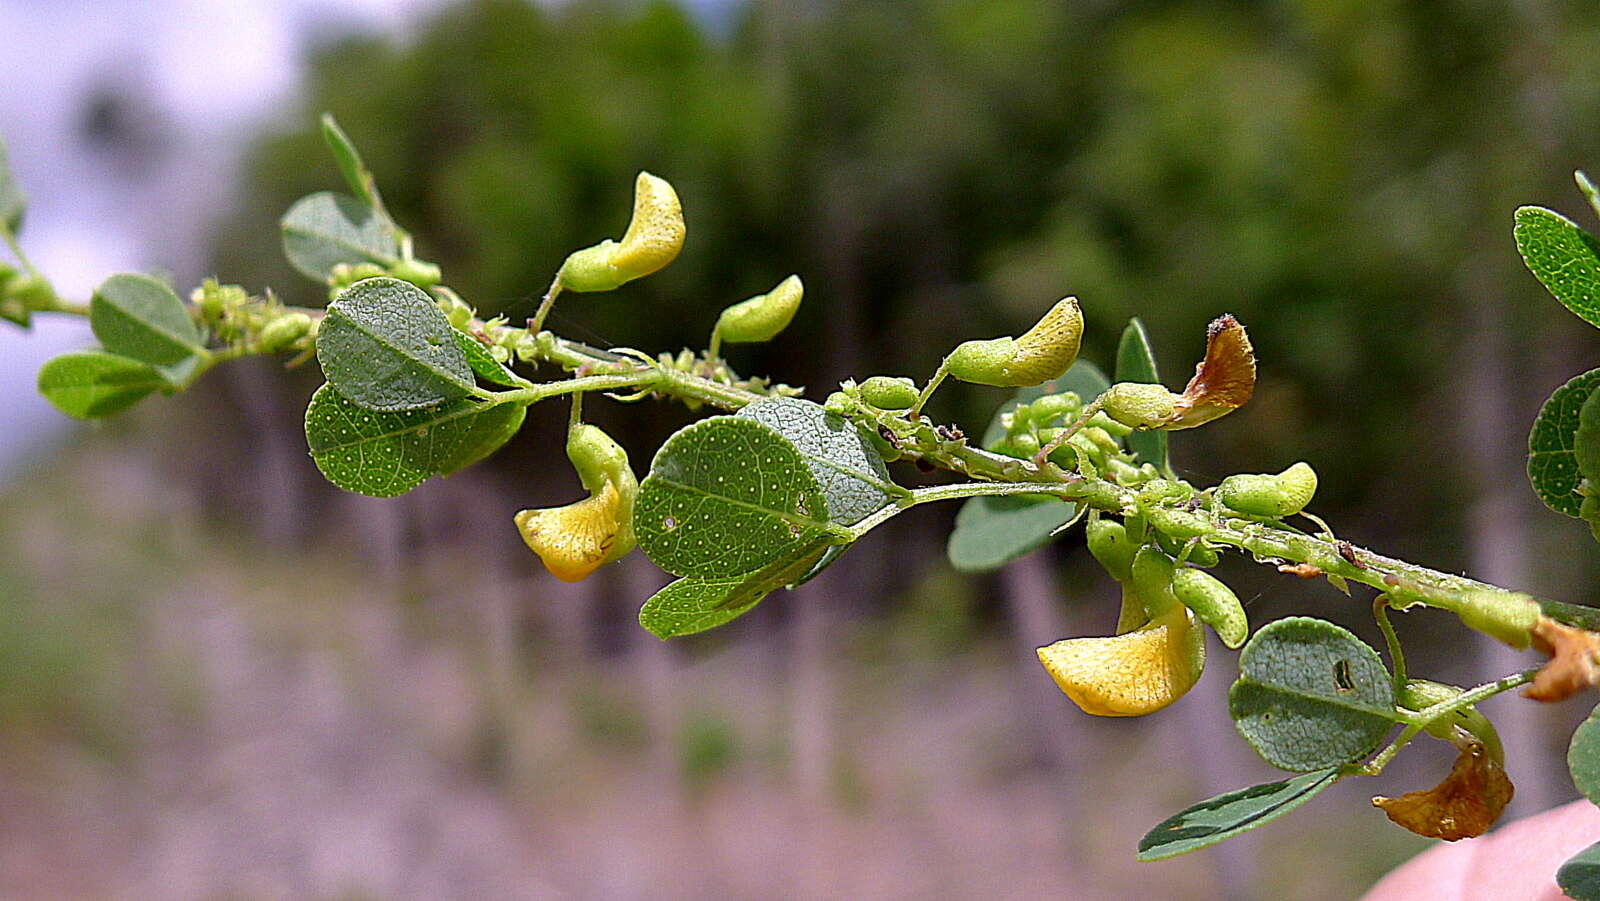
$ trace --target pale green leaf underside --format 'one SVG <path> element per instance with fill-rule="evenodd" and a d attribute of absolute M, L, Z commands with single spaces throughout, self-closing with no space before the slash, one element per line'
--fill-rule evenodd
<path fill-rule="evenodd" d="M 788 439 L 805 459 L 825 497 L 831 520 L 838 525 L 853 525 L 892 501 L 886 487 L 892 484 L 885 463 L 853 424 L 815 403 L 795 398 L 766 398 L 747 405 L 737 415 L 766 424 Z"/>
<path fill-rule="evenodd" d="M 127 408 L 154 391 L 168 387 L 167 381 L 148 364 L 102 351 L 87 350 L 64 354 L 51 359 L 41 368 L 38 378 L 38 388 L 42 395 L 66 415 L 84 419 L 108 416 Z"/>
<path fill-rule="evenodd" d="M 1588 847 L 1564 863 L 1556 875 L 1557 884 L 1565 895 L 1573 901 L 1600 901 L 1600 842 Z"/>
<path fill-rule="evenodd" d="M 1148 334 L 1141 320 L 1134 316 L 1129 322 L 1120 339 L 1114 372 L 1116 381 L 1155 384 L 1160 383 L 1156 362 Z M 1139 462 L 1149 462 L 1160 468 L 1166 468 L 1168 457 L 1168 433 L 1163 430 L 1134 431 L 1124 441 Z"/>
<path fill-rule="evenodd" d="M 762 422 L 734 416 L 718 416 L 684 427 L 668 439 L 654 457 L 650 475 L 642 482 L 635 508 L 635 527 L 640 546 L 650 559 L 674 575 L 724 579 L 744 576 L 796 555 L 836 529 L 829 520 L 827 504 L 806 460 L 790 441 Z"/>
<path fill-rule="evenodd" d="M 481 342 L 460 330 L 454 330 L 454 337 L 464 354 L 470 368 L 478 377 L 492 383 L 507 386 L 517 386 L 519 383 L 506 367 L 495 359 Z"/>
<path fill-rule="evenodd" d="M 721 625 L 747 612 L 771 592 L 793 581 L 813 566 L 828 549 L 824 539 L 819 539 L 813 546 L 796 548 L 790 558 L 782 559 L 755 573 L 744 576 L 721 579 L 681 578 L 666 586 L 646 601 L 640 611 L 639 620 L 643 627 L 659 638 L 666 639 L 702 632 Z"/>
<path fill-rule="evenodd" d="M 1229 693 L 1230 714 L 1240 732 L 1266 761 L 1285 770 L 1307 772 L 1356 761 L 1372 752 L 1394 725 L 1394 699 L 1390 676 L 1377 653 L 1347 630 L 1326 621 L 1305 617 L 1293 617 L 1274 621 L 1258 631 L 1240 654 L 1240 675 Z"/>
<path fill-rule="evenodd" d="M 446 316 L 420 288 L 400 279 L 382 277 L 363 280 L 349 287 L 330 307 L 317 335 L 317 356 L 327 380 L 344 396 L 359 405 L 373 410 L 394 411 L 433 406 L 468 395 L 476 390 L 473 369 Z"/>
<path fill-rule="evenodd" d="M 354 197 L 332 192 L 319 192 L 300 199 L 285 214 L 280 222 L 284 252 L 290 263 L 303 274 L 316 281 L 325 282 L 337 264 L 371 263 L 386 267 L 398 262 L 400 250 L 392 230 L 369 205 Z"/>
<path fill-rule="evenodd" d="M 1567 759 L 1573 783 L 1582 794 L 1595 804 L 1600 805 L 1600 707 L 1597 707 L 1575 732 L 1570 744 Z"/>
<path fill-rule="evenodd" d="M 143 362 L 162 370 L 167 381 L 177 384 L 186 378 L 200 355 L 204 353 L 199 332 L 183 303 L 167 285 L 145 274 L 117 274 L 105 280 L 96 290 L 90 303 L 90 324 L 96 337 L 108 352 Z"/>
<path fill-rule="evenodd" d="M 1573 222 L 1550 210 L 1537 207 L 1524 207 L 1516 210 L 1514 234 L 1518 249 L 1529 269 L 1559 301 L 1575 314 L 1594 325 L 1600 326 L 1600 243 Z"/>
<path fill-rule="evenodd" d="M 344 398 L 330 385 L 323 385 L 313 396 L 307 408 L 305 426 L 309 450 L 317 466 L 332 483 L 347 490 L 382 498 L 406 493 L 431 476 L 449 474 L 492 453 L 513 436 L 521 426 L 527 408 L 516 403 L 492 404 L 464 398 L 437 407 L 398 412 L 382 412 L 365 409 Z"/>
<path fill-rule="evenodd" d="M 10 170 L 5 144 L 0 141 L 0 221 L 14 234 L 19 230 L 26 207 L 26 199 Z"/>
<path fill-rule="evenodd" d="M 1167 819 L 1149 831 L 1140 841 L 1137 859 L 1141 861 L 1161 860 L 1204 848 L 1251 830 L 1294 810 L 1335 782 L 1338 777 L 1338 767 L 1328 767 L 1279 782 L 1258 785 L 1230 792 L 1199 803 Z"/>
<path fill-rule="evenodd" d="M 1600 369 L 1595 369 L 1575 377 L 1556 390 L 1541 408 L 1529 436 L 1528 475 L 1534 489 L 1542 501 L 1554 511 L 1578 518 L 1582 499 L 1576 492 L 1580 480 L 1579 465 L 1575 450 L 1583 405 L 1600 385 Z"/>
<path fill-rule="evenodd" d="M 1072 519 L 1077 509 L 1076 504 L 1056 499 L 1021 496 L 981 496 L 968 499 L 960 509 L 947 544 L 947 556 L 957 571 L 979 572 L 992 570 L 1041 546 L 1048 541 L 1052 532 Z"/>

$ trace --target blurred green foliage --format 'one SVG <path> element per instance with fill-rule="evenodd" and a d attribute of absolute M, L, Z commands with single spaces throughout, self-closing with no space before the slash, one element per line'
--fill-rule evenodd
<path fill-rule="evenodd" d="M 552 324 L 575 337 L 656 350 L 702 346 L 719 309 L 798 271 L 807 281 L 807 303 L 776 347 L 732 349 L 735 366 L 826 392 L 839 378 L 883 372 L 924 377 L 956 340 L 1016 332 L 1059 296 L 1078 294 L 1089 322 L 1085 355 L 1108 365 L 1126 317 L 1137 312 L 1150 327 L 1162 371 L 1178 386 L 1201 351 L 1205 322 L 1227 310 L 1247 323 L 1261 359 L 1262 382 L 1251 408 L 1174 443 L 1175 464 L 1202 480 L 1309 459 L 1325 477 L 1322 513 L 1361 508 L 1406 546 L 1448 566 L 1460 562 L 1461 506 L 1477 484 L 1459 456 L 1461 422 L 1477 413 L 1452 386 L 1490 330 L 1512 353 L 1510 435 L 1522 436 L 1539 400 L 1570 366 L 1538 359 L 1584 340 L 1522 269 L 1510 242 L 1510 210 L 1527 201 L 1581 209 L 1566 174 L 1599 158 L 1600 106 L 1587 88 L 1600 81 L 1600 6 L 1579 0 L 1513 6 L 1489 0 L 1063 3 L 1040 0 L 757 2 L 736 8 L 727 29 L 707 27 L 672 3 L 575 2 L 551 9 L 517 0 L 475 0 L 444 13 L 406 45 L 364 39 L 323 46 L 312 55 L 301 130 L 263 139 L 253 156 L 242 214 L 221 239 L 217 270 L 249 285 L 300 286 L 285 299 L 314 304 L 322 292 L 261 251 L 277 217 L 299 195 L 338 184 L 314 126 L 316 110 L 335 113 L 377 173 L 389 205 L 455 287 L 484 310 L 525 318 L 567 251 L 622 231 L 634 172 L 645 168 L 672 180 L 685 202 L 690 242 L 675 265 L 616 294 L 563 299 Z M 965 386 L 940 394 L 932 412 L 977 427 L 1001 396 Z"/>

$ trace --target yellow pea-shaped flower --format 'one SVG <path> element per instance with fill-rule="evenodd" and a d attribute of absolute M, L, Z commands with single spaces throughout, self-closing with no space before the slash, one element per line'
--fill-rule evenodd
<path fill-rule="evenodd" d="M 1076 298 L 1068 297 L 1060 301 L 1022 336 L 963 342 L 946 357 L 944 368 L 949 375 L 966 382 L 999 387 L 1027 387 L 1041 384 L 1063 375 L 1077 358 L 1083 329 L 1083 317 Z"/>
<path fill-rule="evenodd" d="M 1086 713 L 1102 716 L 1138 716 L 1161 710 L 1183 695 L 1197 682 L 1203 670 L 1205 645 L 1203 631 L 1190 611 L 1180 606 L 1123 635 L 1065 639 L 1037 650 L 1040 661 L 1063 692 Z"/>
<path fill-rule="evenodd" d="M 619 559 L 634 548 L 633 508 L 638 486 L 624 450 L 598 427 L 579 423 L 568 433 L 567 452 L 591 497 L 562 507 L 524 510 L 515 515 L 515 523 L 524 540 L 554 576 L 568 582 L 580 581 L 604 564 Z"/>
<path fill-rule="evenodd" d="M 557 283 L 561 289 L 579 292 L 610 291 L 625 283 L 653 273 L 668 265 L 680 252 L 687 233 L 679 198 L 670 183 L 647 172 L 640 172 L 636 180 L 632 218 L 620 242 L 608 239 L 594 246 L 572 253 L 563 264 L 557 276 Z"/>

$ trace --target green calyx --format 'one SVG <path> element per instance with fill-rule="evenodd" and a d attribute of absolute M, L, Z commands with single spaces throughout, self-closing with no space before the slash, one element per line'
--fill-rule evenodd
<path fill-rule="evenodd" d="M 1514 648 L 1526 649 L 1531 643 L 1531 633 L 1541 614 L 1540 605 L 1528 595 L 1494 589 L 1468 590 L 1449 606 L 1468 627 L 1497 639 Z"/>
<path fill-rule="evenodd" d="M 1504 764 L 1504 750 L 1496 729 L 1488 719 L 1472 705 L 1455 710 L 1427 724 L 1424 729 L 1431 737 L 1455 743 L 1466 737 L 1481 743 L 1490 759 L 1499 764 Z M 1408 712 L 1416 713 L 1435 705 L 1452 701 L 1465 692 L 1462 688 L 1429 680 L 1409 679 L 1397 693 L 1397 705 Z"/>
<path fill-rule="evenodd" d="M 918 396 L 918 389 L 910 378 L 885 376 L 872 376 L 860 384 L 859 389 L 861 400 L 871 406 L 884 410 L 908 410 L 915 402 Z"/>
<path fill-rule="evenodd" d="M 1095 514 L 1091 516 L 1086 526 L 1087 546 L 1092 555 L 1116 581 L 1125 582 L 1131 578 L 1133 559 L 1140 546 L 1128 536 L 1124 523 Z"/>
<path fill-rule="evenodd" d="M 1317 488 L 1317 477 L 1314 470 L 1305 462 L 1298 462 L 1278 475 L 1256 474 L 1244 474 L 1227 477 L 1215 490 L 1215 496 L 1220 502 L 1233 511 L 1250 515 L 1279 518 L 1300 512 L 1310 502 Z"/>
<path fill-rule="evenodd" d="M 567 455 L 578 474 L 583 487 L 590 492 L 599 491 L 607 481 L 619 485 L 633 478 L 626 451 L 599 427 L 585 423 L 578 423 L 569 430 L 566 448 Z"/>
<path fill-rule="evenodd" d="M 1100 396 L 1101 410 L 1110 418 L 1126 426 L 1136 429 L 1158 429 L 1170 421 L 1176 411 L 1177 396 L 1161 385 L 1127 382 L 1120 382 L 1112 386 Z"/>

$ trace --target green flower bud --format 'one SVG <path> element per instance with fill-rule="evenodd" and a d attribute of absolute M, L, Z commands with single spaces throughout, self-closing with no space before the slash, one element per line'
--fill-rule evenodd
<path fill-rule="evenodd" d="M 1146 515 L 1152 526 L 1159 532 L 1179 541 L 1208 536 L 1215 531 L 1212 525 L 1203 517 L 1195 513 L 1168 506 L 1156 506 L 1146 510 Z"/>
<path fill-rule="evenodd" d="M 1219 580 L 1202 570 L 1184 567 L 1176 570 L 1173 576 L 1173 593 L 1179 601 L 1195 613 L 1200 620 L 1213 628 L 1226 646 L 1234 650 L 1244 643 L 1249 633 L 1248 619 L 1242 604 L 1234 592 Z"/>
<path fill-rule="evenodd" d="M 790 324 L 803 298 L 803 285 L 798 275 L 790 275 L 770 291 L 730 306 L 722 311 L 715 326 L 714 333 L 722 341 L 730 343 L 752 343 L 769 341 Z"/>
<path fill-rule="evenodd" d="M 12 280 L 7 284 L 5 293 L 7 297 L 19 303 L 25 310 L 37 310 L 52 306 L 56 301 L 57 297 L 52 285 L 42 277 L 31 275 L 23 275 Z"/>
<path fill-rule="evenodd" d="M 1143 506 L 1159 504 L 1165 501 L 1179 499 L 1186 499 L 1192 496 L 1193 490 L 1185 484 L 1174 480 L 1162 478 L 1148 480 L 1145 485 L 1141 486 L 1136 495 L 1136 501 Z"/>
<path fill-rule="evenodd" d="M 1099 448 L 1108 458 L 1121 452 L 1122 448 L 1119 442 L 1103 429 L 1096 427 L 1085 427 L 1077 434 L 1082 436 Z"/>
<path fill-rule="evenodd" d="M 1030 458 L 1037 453 L 1041 445 L 1039 439 L 1029 432 L 1024 432 L 1009 437 L 1005 443 L 1008 455 L 1023 459 Z"/>
<path fill-rule="evenodd" d="M 431 287 L 439 283 L 442 274 L 439 266 L 428 261 L 414 260 L 402 260 L 390 267 L 388 274 L 392 276 L 412 283 L 424 289 Z"/>
<path fill-rule="evenodd" d="M 1083 326 L 1083 318 L 1076 299 L 1069 297 L 1060 301 L 1027 332 L 1017 338 L 1006 337 L 986 340 L 964 342 L 947 356 L 944 366 L 949 375 L 966 382 L 1001 387 L 1027 387 L 1041 384 L 1064 374 L 1077 357 Z"/>
<path fill-rule="evenodd" d="M 1531 632 L 1542 613 L 1540 606 L 1528 595 L 1495 589 L 1477 589 L 1461 594 L 1459 605 L 1453 608 L 1462 622 L 1469 627 L 1518 649 L 1528 648 L 1532 639 Z"/>
<path fill-rule="evenodd" d="M 1048 424 L 1061 421 L 1068 415 L 1076 415 L 1081 406 L 1076 395 L 1069 392 L 1042 396 L 1032 403 L 1035 419 L 1041 424 Z"/>
<path fill-rule="evenodd" d="M 1121 522 L 1100 516 L 1093 516 L 1086 525 L 1086 538 L 1089 551 L 1114 579 L 1124 583 L 1131 578 L 1132 562 L 1139 547 L 1127 535 L 1125 526 Z"/>
<path fill-rule="evenodd" d="M 874 376 L 865 380 L 860 387 L 860 393 L 863 401 L 877 408 L 887 410 L 908 410 L 915 402 L 920 393 L 912 379 L 902 377 Z"/>
<path fill-rule="evenodd" d="M 1146 544 L 1138 550 L 1133 559 L 1131 575 L 1133 585 L 1152 619 L 1162 616 L 1180 605 L 1173 591 L 1173 581 L 1175 573 L 1174 559 L 1160 549 Z"/>
<path fill-rule="evenodd" d="M 1131 427 L 1113 420 L 1103 412 L 1096 412 L 1085 425 L 1098 428 L 1106 432 L 1114 438 L 1121 439 L 1134 431 Z"/>
<path fill-rule="evenodd" d="M 1196 566 L 1207 568 L 1216 566 L 1220 561 L 1220 555 L 1217 549 L 1200 540 L 1185 546 L 1188 550 L 1187 562 Z"/>
<path fill-rule="evenodd" d="M 1216 490 L 1216 498 L 1230 509 L 1245 514 L 1268 517 L 1285 517 L 1301 511 L 1314 496 L 1317 486 L 1317 477 L 1313 469 L 1305 462 L 1299 462 L 1277 475 L 1255 474 L 1234 475 L 1223 480 Z"/>
<path fill-rule="evenodd" d="M 1490 759 L 1500 764 L 1504 763 L 1503 746 L 1492 723 L 1472 705 L 1435 720 L 1424 728 L 1430 736 L 1454 743 L 1460 738 L 1457 730 L 1467 733 L 1483 745 Z M 1465 692 L 1462 688 L 1427 680 L 1409 679 L 1397 694 L 1397 705 L 1414 713 L 1436 704 L 1450 702 Z"/>
<path fill-rule="evenodd" d="M 1178 397 L 1162 385 L 1122 382 L 1112 386 L 1100 396 L 1101 410 L 1112 419 L 1129 427 L 1140 429 L 1159 428 L 1170 420 L 1175 413 Z"/>
<path fill-rule="evenodd" d="M 557 282 L 561 288 L 578 292 L 610 291 L 629 281 L 654 273 L 671 262 L 681 250 L 686 232 L 680 200 L 668 181 L 642 171 L 636 178 L 633 215 L 621 242 L 609 240 L 571 254 L 558 272 Z"/>
<path fill-rule="evenodd" d="M 291 312 L 278 317 L 265 325 L 260 332 L 258 342 L 261 350 L 268 353 L 284 349 L 310 332 L 312 324 L 312 318 L 305 313 Z"/>

